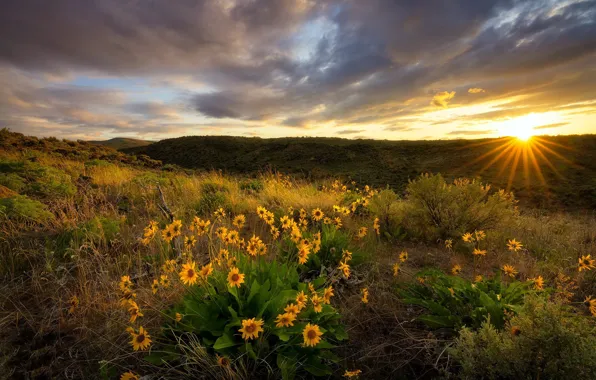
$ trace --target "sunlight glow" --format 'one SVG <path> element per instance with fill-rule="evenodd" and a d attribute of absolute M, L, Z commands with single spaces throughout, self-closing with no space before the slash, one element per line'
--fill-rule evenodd
<path fill-rule="evenodd" d="M 515 137 L 522 141 L 527 141 L 536 134 L 535 128 L 539 126 L 554 123 L 553 116 L 545 113 L 540 114 L 536 113 L 531 113 L 529 114 L 511 119 L 504 122 L 499 125 L 498 129 L 501 135 Z"/>

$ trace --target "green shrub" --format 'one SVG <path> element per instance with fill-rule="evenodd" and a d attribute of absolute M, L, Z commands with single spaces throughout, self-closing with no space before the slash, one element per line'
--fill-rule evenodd
<path fill-rule="evenodd" d="M 328 364 L 338 360 L 331 351 L 333 343 L 347 338 L 338 313 L 331 305 L 325 304 L 318 314 L 309 303 L 297 315 L 292 327 L 276 327 L 276 316 L 285 313 L 284 308 L 290 303 L 294 303 L 299 291 L 309 292 L 307 284 L 300 282 L 295 265 L 253 259 L 239 253 L 237 265 L 241 273 L 245 275 L 244 283 L 238 288 L 228 285 L 228 268 L 216 269 L 206 282 L 191 287 L 180 303 L 167 313 L 173 318 L 165 325 L 163 336 L 157 340 L 161 353 L 152 354 L 148 359 L 153 362 L 186 363 L 188 372 L 193 370 L 187 360 L 189 342 L 196 342 L 195 347 L 229 358 L 233 366 L 254 368 L 250 377 L 267 376 L 288 379 L 305 370 L 316 376 L 327 376 L 332 374 Z M 264 320 L 263 330 L 256 339 L 244 340 L 239 331 L 242 321 L 254 318 Z M 321 341 L 314 347 L 303 346 L 303 331 L 307 323 L 318 325 L 323 333 Z M 312 282 L 319 292 L 325 281 L 323 277 Z M 182 314 L 182 321 L 176 322 L 174 318 L 176 312 Z"/>
<path fill-rule="evenodd" d="M 228 195 L 230 190 L 225 185 L 214 182 L 205 182 L 201 184 L 201 195 L 195 207 L 196 210 L 199 215 L 209 215 L 219 208 L 229 209 L 230 207 Z"/>
<path fill-rule="evenodd" d="M 586 317 L 574 315 L 570 307 L 538 298 L 527 297 L 526 302 L 517 315 L 512 318 L 509 324 L 510 330 L 496 330 L 490 323 L 484 323 L 477 332 L 464 327 L 449 352 L 458 364 L 457 378 L 468 379 L 593 379 L 596 372 L 596 331 L 592 322 Z"/>
<path fill-rule="evenodd" d="M 466 232 L 477 230 L 488 230 L 493 229 L 517 215 L 516 203 L 512 194 L 502 191 L 489 195 L 490 186 L 485 186 L 478 182 L 465 179 L 458 179 L 452 184 L 448 184 L 441 175 L 423 175 L 409 183 L 402 216 L 402 222 L 409 234 L 433 242 L 439 239 L 459 237 Z"/>
<path fill-rule="evenodd" d="M 95 247 L 101 246 L 106 247 L 110 241 L 116 238 L 119 233 L 122 222 L 120 219 L 115 219 L 104 217 L 94 217 L 94 218 L 75 227 L 68 230 L 56 237 L 55 242 L 55 247 L 56 251 L 63 254 L 69 249 L 77 249 L 84 245 L 91 245 Z"/>
<path fill-rule="evenodd" d="M 54 215 L 48 211 L 46 205 L 38 201 L 30 199 L 26 196 L 20 195 L 16 195 L 11 197 L 0 199 L 0 213 L 8 219 L 39 223 L 44 223 L 53 219 L 54 219 Z"/>
<path fill-rule="evenodd" d="M 427 313 L 416 318 L 431 328 L 445 328 L 455 331 L 464 326 L 477 330 L 489 316 L 490 323 L 497 328 L 504 328 L 506 313 L 514 312 L 516 306 L 521 304 L 525 295 L 529 292 L 529 284 L 515 281 L 508 284 L 500 281 L 498 275 L 493 279 L 485 280 L 474 283 L 464 278 L 456 276 L 449 276 L 438 270 L 428 270 L 419 272 L 416 276 L 423 279 L 425 283 L 406 283 L 399 291 L 404 303 L 421 306 Z"/>
<path fill-rule="evenodd" d="M 252 193 L 260 193 L 264 188 L 264 183 L 261 181 L 257 179 L 252 179 L 250 180 L 245 180 L 240 182 L 240 189 L 247 192 Z"/>
<path fill-rule="evenodd" d="M 50 167 L 45 167 L 35 162 L 25 161 L 14 161 L 4 160 L 0 162 L 0 184 L 20 193 L 27 195 L 52 199 L 74 195 L 76 192 L 76 188 L 73 184 L 70 176 L 61 170 Z"/>

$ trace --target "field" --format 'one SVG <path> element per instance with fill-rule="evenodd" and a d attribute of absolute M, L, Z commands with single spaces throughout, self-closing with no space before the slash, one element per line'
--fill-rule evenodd
<path fill-rule="evenodd" d="M 518 203 L 516 181 L 507 192 L 508 174 L 501 178 L 498 164 L 482 173 L 485 182 L 457 177 L 474 176 L 487 162 L 463 167 L 499 141 L 402 143 L 307 139 L 262 141 L 258 139 L 182 138 L 135 148 L 136 157 L 90 143 L 28 137 L 2 129 L 0 137 L 0 379 L 90 378 L 107 379 L 163 378 L 250 379 L 359 378 L 392 379 L 593 379 L 596 368 L 596 239 L 594 165 L 589 148 L 596 144 L 595 136 L 560 137 L 550 142 L 564 146 L 566 161 L 552 158 L 554 175 L 545 170 L 546 183 L 533 190 L 525 188 Z"/>

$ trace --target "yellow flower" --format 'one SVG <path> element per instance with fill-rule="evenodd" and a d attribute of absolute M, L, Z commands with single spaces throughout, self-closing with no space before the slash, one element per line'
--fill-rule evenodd
<path fill-rule="evenodd" d="M 357 369 L 356 370 L 348 371 L 347 369 L 343 375 L 343 377 L 349 378 L 358 377 L 362 372 L 361 370 Z"/>
<path fill-rule="evenodd" d="M 334 295 L 332 286 L 330 286 L 326 288 L 325 287 L 323 297 L 323 301 L 328 304 L 330 303 L 330 298 Z"/>
<path fill-rule="evenodd" d="M 424 277 L 420 277 L 420 276 L 416 278 L 417 280 L 420 284 L 424 284 L 425 283 L 425 279 Z"/>
<path fill-rule="evenodd" d="M 591 270 L 595 268 L 596 268 L 595 263 L 596 260 L 592 259 L 591 260 L 591 255 L 585 255 L 578 259 L 579 263 L 578 265 L 578 269 L 581 273 L 582 270 Z"/>
<path fill-rule="evenodd" d="M 395 263 L 392 268 L 393 272 L 393 274 L 396 278 L 397 277 L 401 270 L 400 267 L 401 266 L 397 263 Z"/>
<path fill-rule="evenodd" d="M 509 276 L 512 277 L 516 277 L 514 276 L 518 273 L 517 271 L 513 266 L 506 264 L 502 267 L 504 273 Z"/>
<path fill-rule="evenodd" d="M 242 321 L 242 328 L 238 331 L 242 333 L 242 338 L 246 340 L 258 338 L 259 333 L 264 331 L 262 327 L 264 323 L 263 319 L 256 320 L 253 318 L 251 319 L 246 319 Z"/>
<path fill-rule="evenodd" d="M 225 217 L 226 213 L 224 209 L 222 208 L 220 208 L 214 212 L 213 215 L 218 219 Z"/>
<path fill-rule="evenodd" d="M 168 288 L 170 285 L 170 278 L 166 275 L 161 275 L 160 278 L 160 283 L 164 288 Z"/>
<path fill-rule="evenodd" d="M 299 264 L 305 264 L 308 260 L 310 252 L 310 251 L 309 247 L 305 246 L 301 248 L 300 249 L 298 252 Z"/>
<path fill-rule="evenodd" d="M 134 323 L 138 317 L 141 317 L 145 315 L 140 311 L 140 310 L 137 304 L 134 300 L 129 300 L 129 306 L 130 306 L 128 310 L 130 313 L 130 323 Z"/>
<path fill-rule="evenodd" d="M 195 236 L 191 235 L 190 236 L 186 236 L 184 239 L 184 247 L 188 250 L 189 250 L 194 247 L 196 243 L 196 239 Z"/>
<path fill-rule="evenodd" d="M 208 264 L 203 266 L 200 271 L 200 275 L 205 278 L 207 278 L 213 271 L 212 263 L 210 263 Z"/>
<path fill-rule="evenodd" d="M 271 226 L 270 231 L 271 234 L 273 239 L 275 240 L 276 239 L 280 236 L 280 232 L 279 229 L 274 226 Z"/>
<path fill-rule="evenodd" d="M 474 281 L 475 282 L 482 282 L 483 280 L 483 276 L 481 275 L 476 275 Z"/>
<path fill-rule="evenodd" d="M 326 225 L 328 225 L 332 224 L 332 219 L 328 217 L 324 217 L 323 219 L 323 223 Z"/>
<path fill-rule="evenodd" d="M 484 231 L 475 231 L 475 233 L 476 241 L 480 241 L 484 239 L 486 237 L 486 233 L 485 235 Z"/>
<path fill-rule="evenodd" d="M 294 325 L 294 321 L 296 320 L 296 314 L 292 313 L 284 313 L 278 315 L 275 322 L 276 322 L 276 327 L 280 328 L 283 327 L 289 327 Z"/>
<path fill-rule="evenodd" d="M 159 286 L 159 281 L 156 279 L 154 279 L 152 284 L 151 286 L 153 295 L 154 294 L 156 294 L 158 290 Z"/>
<path fill-rule="evenodd" d="M 267 212 L 263 218 L 263 219 L 267 224 L 272 225 L 273 225 L 275 221 L 274 214 L 271 212 Z"/>
<path fill-rule="evenodd" d="M 368 229 L 365 227 L 361 227 L 358 231 L 358 238 L 363 238 L 367 235 Z"/>
<path fill-rule="evenodd" d="M 447 249 L 451 249 L 453 245 L 453 241 L 452 239 L 449 239 L 445 240 L 445 246 Z"/>
<path fill-rule="evenodd" d="M 309 290 L 312 294 L 313 292 L 314 294 L 315 290 L 314 286 L 312 282 L 309 282 L 308 285 Z"/>
<path fill-rule="evenodd" d="M 139 376 L 130 371 L 123 373 L 120 378 L 120 380 L 139 380 Z"/>
<path fill-rule="evenodd" d="M 261 206 L 258 206 L 257 209 L 257 214 L 260 218 L 264 218 L 267 212 L 267 209 Z"/>
<path fill-rule="evenodd" d="M 162 238 L 167 242 L 171 242 L 174 237 L 175 237 L 173 231 L 170 226 L 169 226 L 162 230 Z"/>
<path fill-rule="evenodd" d="M 196 230 L 196 234 L 199 236 L 206 234 L 211 223 L 208 219 L 205 221 L 195 216 L 191 225 L 190 228 L 191 232 Z"/>
<path fill-rule="evenodd" d="M 172 260 L 174 259 L 170 260 L 167 260 L 162 266 L 162 271 L 170 273 L 175 271 L 176 269 L 176 260 Z"/>
<path fill-rule="evenodd" d="M 221 356 L 217 355 L 217 362 L 219 366 L 224 367 L 229 367 L 230 365 L 230 360 L 229 358 L 225 356 Z"/>
<path fill-rule="evenodd" d="M 285 307 L 284 311 L 287 313 L 291 313 L 297 315 L 300 311 L 300 307 L 297 305 L 293 303 L 291 303 Z"/>
<path fill-rule="evenodd" d="M 299 215 L 301 219 L 303 219 L 307 217 L 307 213 L 305 209 L 303 208 L 301 208 L 299 212 Z"/>
<path fill-rule="evenodd" d="M 534 285 L 534 289 L 537 290 L 543 290 L 544 288 L 544 280 L 542 276 L 538 276 L 535 278 L 531 279 Z"/>
<path fill-rule="evenodd" d="M 399 259 L 402 263 L 407 261 L 408 257 L 408 253 L 406 251 L 402 251 L 399 256 Z"/>
<path fill-rule="evenodd" d="M 369 297 L 369 293 L 368 288 L 363 288 L 362 290 L 361 288 L 362 297 L 361 299 L 363 303 L 367 304 L 369 302 L 368 297 Z"/>
<path fill-rule="evenodd" d="M 196 265 L 194 261 L 190 261 L 189 263 L 183 264 L 182 269 L 179 274 L 181 281 L 186 285 L 192 285 L 196 283 L 198 279 L 198 274 L 196 270 Z"/>
<path fill-rule="evenodd" d="M 296 301 L 299 306 L 302 305 L 302 307 L 306 304 L 308 300 L 308 296 L 304 293 L 304 290 L 297 294 Z"/>
<path fill-rule="evenodd" d="M 473 252 L 474 255 L 479 256 L 485 256 L 487 252 L 486 250 L 481 250 L 477 248 L 475 248 Z"/>
<path fill-rule="evenodd" d="M 377 235 L 380 235 L 380 221 L 378 217 L 376 217 L 373 222 L 373 228 L 375 231 Z"/>
<path fill-rule="evenodd" d="M 462 236 L 462 240 L 465 242 L 473 242 L 474 240 L 473 235 L 470 233 L 466 233 Z"/>
<path fill-rule="evenodd" d="M 182 320 L 182 315 L 180 313 L 176 312 L 175 315 L 175 319 L 178 323 L 179 322 Z"/>
<path fill-rule="evenodd" d="M 230 287 L 231 287 L 235 286 L 239 288 L 242 283 L 244 283 L 244 279 L 245 275 L 240 273 L 238 268 L 234 267 L 232 268 L 231 268 L 228 274 L 228 283 Z"/>
<path fill-rule="evenodd" d="M 132 284 L 132 282 L 129 275 L 128 277 L 126 274 L 126 276 L 122 276 L 119 285 L 119 287 L 122 292 L 126 292 L 131 290 Z"/>
<path fill-rule="evenodd" d="M 452 267 L 451 271 L 453 275 L 459 275 L 461 273 L 462 267 L 458 264 L 456 264 Z"/>
<path fill-rule="evenodd" d="M 316 221 L 320 221 L 324 216 L 324 214 L 321 210 L 320 208 L 315 208 L 317 209 L 312 210 L 312 219 Z"/>
<path fill-rule="evenodd" d="M 516 239 L 510 239 L 512 240 L 508 240 L 508 244 L 507 245 L 509 250 L 512 251 L 517 252 L 521 250 L 523 246 L 521 242 L 516 241 Z"/>
<path fill-rule="evenodd" d="M 281 228 L 284 230 L 286 230 L 292 227 L 292 221 L 289 217 L 284 215 L 280 218 Z"/>
<path fill-rule="evenodd" d="M 596 316 L 596 299 L 592 299 L 592 296 L 587 296 L 584 300 L 584 305 L 586 305 L 589 309 L 590 313 L 594 316 Z"/>
<path fill-rule="evenodd" d="M 169 226 L 169 227 L 171 230 L 174 237 L 181 235 L 182 225 L 182 224 L 181 220 L 174 220 Z"/>
<path fill-rule="evenodd" d="M 310 299 L 313 306 L 313 308 L 316 313 L 320 313 L 322 311 L 323 303 L 324 300 L 315 293 L 316 294 L 311 295 Z"/>
<path fill-rule="evenodd" d="M 234 218 L 232 223 L 236 228 L 241 229 L 242 229 L 246 221 L 246 217 L 242 214 L 239 214 Z"/>
<path fill-rule="evenodd" d="M 305 327 L 303 331 L 304 345 L 308 347 L 313 347 L 317 345 L 321 340 L 321 336 L 324 334 L 320 330 L 318 325 L 308 323 Z"/>
<path fill-rule="evenodd" d="M 521 329 L 517 326 L 512 326 L 510 330 L 510 332 L 513 336 L 517 336 L 521 334 Z"/>
<path fill-rule="evenodd" d="M 132 339 L 131 343 L 134 351 L 143 350 L 147 349 L 151 345 L 151 341 L 149 333 L 141 326 L 138 333 L 135 333 L 133 329 L 131 333 Z"/>
<path fill-rule="evenodd" d="M 339 265 L 339 269 L 343 272 L 343 275 L 347 278 L 351 277 L 350 276 L 350 267 L 347 263 L 343 262 L 340 261 Z"/>
<path fill-rule="evenodd" d="M 335 217 L 333 220 L 333 224 L 335 224 L 336 229 L 340 229 L 342 226 L 342 221 L 340 217 Z"/>
<path fill-rule="evenodd" d="M 69 314 L 73 314 L 75 310 L 78 306 L 79 304 L 79 300 L 77 296 L 75 295 L 73 295 L 70 299 L 69 301 L 70 307 L 68 311 Z"/>
<path fill-rule="evenodd" d="M 455 292 L 453 288 L 452 287 L 448 288 L 448 289 L 453 297 L 455 294 Z"/>
<path fill-rule="evenodd" d="M 221 240 L 223 241 L 226 237 L 228 232 L 228 229 L 224 227 L 218 227 L 215 231 L 216 236 Z"/>

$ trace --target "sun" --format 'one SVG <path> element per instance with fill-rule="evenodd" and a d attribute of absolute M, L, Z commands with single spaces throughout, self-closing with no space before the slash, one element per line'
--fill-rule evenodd
<path fill-rule="evenodd" d="M 521 127 L 515 131 L 514 136 L 515 137 L 519 140 L 526 142 L 531 139 L 534 134 L 534 128 L 530 126 L 523 126 L 525 127 Z"/>

